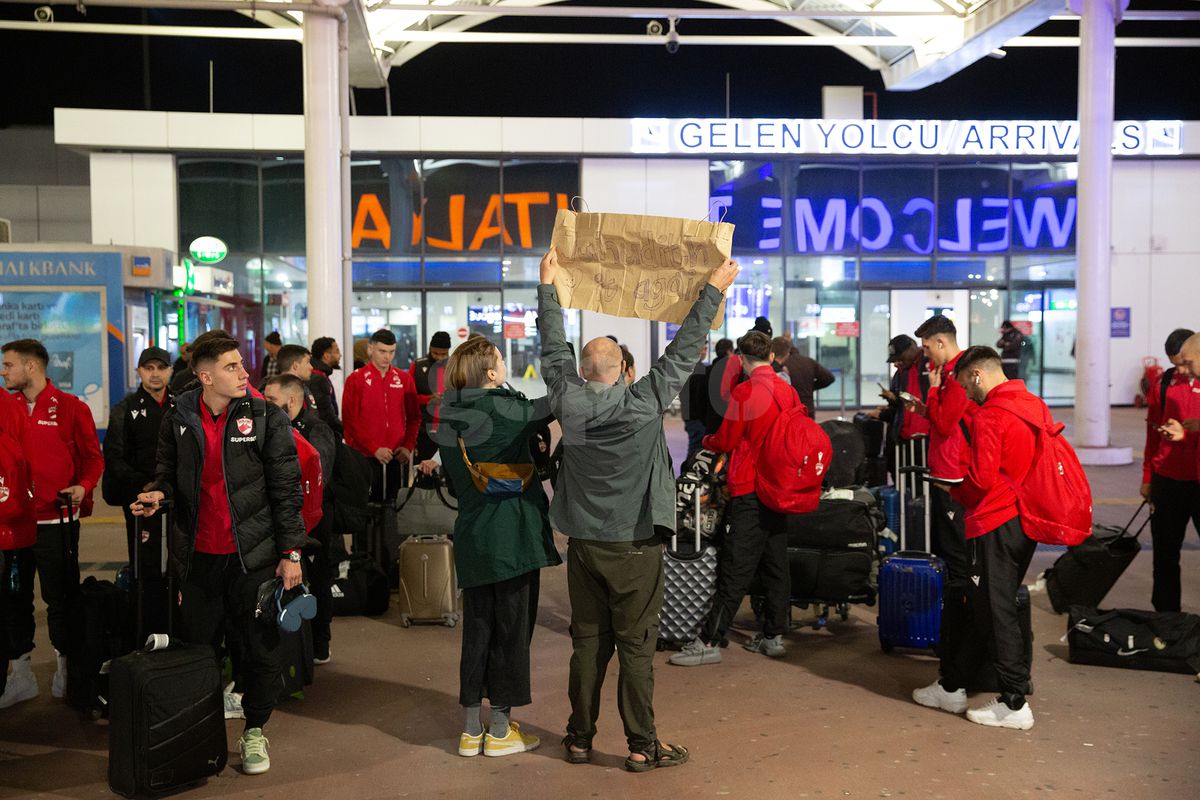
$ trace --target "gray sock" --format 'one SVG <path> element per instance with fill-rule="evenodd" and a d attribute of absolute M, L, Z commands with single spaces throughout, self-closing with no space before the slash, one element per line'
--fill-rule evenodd
<path fill-rule="evenodd" d="M 471 736 L 478 736 L 483 733 L 483 729 L 480 717 L 481 705 L 478 703 L 464 707 L 465 715 L 464 731 Z"/>
<path fill-rule="evenodd" d="M 509 726 L 511 707 L 501 706 L 491 707 L 491 719 L 489 729 L 490 735 L 495 738 L 503 738 L 507 736 L 509 732 Z"/>

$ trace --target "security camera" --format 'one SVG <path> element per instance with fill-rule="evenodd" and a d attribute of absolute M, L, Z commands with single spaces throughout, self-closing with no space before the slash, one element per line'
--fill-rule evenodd
<path fill-rule="evenodd" d="M 647 36 L 659 36 L 663 34 L 664 28 L 661 22 L 657 20 L 652 20 L 647 23 L 646 32 Z"/>
<path fill-rule="evenodd" d="M 37 23 L 52 23 L 54 20 L 54 14 L 53 9 L 49 6 L 40 6 L 34 9 L 34 18 Z"/>
<path fill-rule="evenodd" d="M 680 47 L 679 35 L 676 29 L 676 18 L 673 17 L 669 19 L 669 29 L 665 46 L 668 54 L 673 54 L 677 53 Z"/>

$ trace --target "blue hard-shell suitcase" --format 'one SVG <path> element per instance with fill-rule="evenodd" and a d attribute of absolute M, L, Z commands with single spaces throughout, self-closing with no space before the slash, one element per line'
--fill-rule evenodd
<path fill-rule="evenodd" d="M 885 559 L 880 568 L 878 580 L 880 611 L 878 618 L 880 643 L 885 653 L 897 647 L 916 649 L 930 649 L 938 644 L 942 613 L 942 601 L 945 567 L 941 559 L 928 553 L 903 551 Z"/>
<path fill-rule="evenodd" d="M 885 558 L 880 568 L 878 583 L 880 613 L 878 619 L 880 642 L 885 653 L 897 647 L 924 650 L 936 647 L 940 641 L 945 565 L 941 559 L 923 549 L 928 541 L 929 529 L 929 484 L 924 479 L 923 441 L 910 440 L 896 446 L 896 460 L 898 477 L 897 498 L 901 523 L 900 552 Z M 913 546 L 918 535 L 920 550 Z"/>
<path fill-rule="evenodd" d="M 882 487 L 879 491 L 879 495 L 882 502 L 887 528 L 897 535 L 901 529 L 900 520 L 901 508 L 899 491 L 896 487 Z M 894 550 L 887 550 L 886 554 L 891 554 Z"/>

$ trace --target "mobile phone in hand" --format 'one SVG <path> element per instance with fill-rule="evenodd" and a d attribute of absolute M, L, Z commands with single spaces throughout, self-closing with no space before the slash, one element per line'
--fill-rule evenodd
<path fill-rule="evenodd" d="M 899 395 L 902 399 L 909 403 L 915 403 L 919 404 L 921 401 L 921 399 L 910 393 L 905 391 L 900 391 Z"/>

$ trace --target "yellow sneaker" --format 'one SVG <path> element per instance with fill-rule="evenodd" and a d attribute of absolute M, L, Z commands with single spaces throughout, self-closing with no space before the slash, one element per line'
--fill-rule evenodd
<path fill-rule="evenodd" d="M 510 721 L 510 727 L 507 735 L 502 738 L 493 737 L 489 734 L 485 735 L 483 750 L 485 756 L 492 757 L 500 757 L 535 750 L 540 744 L 540 740 L 537 736 L 522 734 L 519 729 L 519 724 Z"/>
<path fill-rule="evenodd" d="M 478 755 L 484 751 L 484 743 L 485 733 L 483 732 L 474 736 L 464 731 L 460 736 L 458 748 L 458 755 L 466 757 L 470 757 Z"/>

